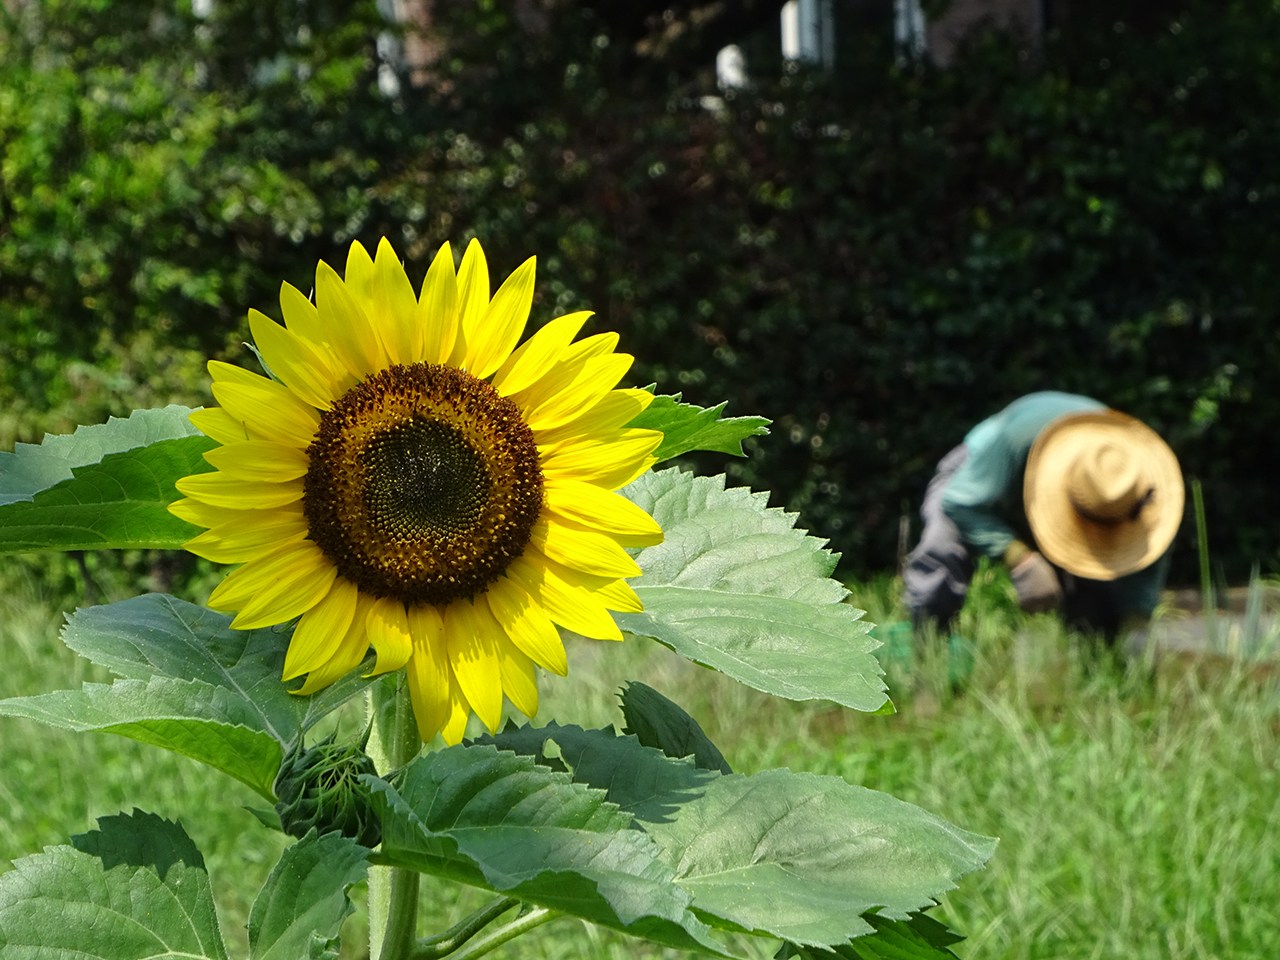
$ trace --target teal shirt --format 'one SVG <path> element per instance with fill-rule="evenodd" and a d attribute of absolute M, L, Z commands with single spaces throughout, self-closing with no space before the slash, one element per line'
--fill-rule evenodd
<path fill-rule="evenodd" d="M 1030 448 L 1041 431 L 1052 422 L 1065 414 L 1106 409 L 1105 404 L 1081 395 L 1048 391 L 1025 395 L 974 427 L 965 437 L 966 460 L 949 481 L 942 495 L 942 509 L 958 528 L 962 538 L 974 551 L 993 558 L 1000 558 L 1014 538 L 1031 542 L 1022 497 L 1023 477 Z M 1147 615 L 1155 608 L 1167 570 L 1167 556 L 1148 568 L 1115 581 L 1125 610 Z"/>

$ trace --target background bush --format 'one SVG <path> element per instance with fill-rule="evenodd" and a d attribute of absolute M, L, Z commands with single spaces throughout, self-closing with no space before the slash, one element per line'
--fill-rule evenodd
<path fill-rule="evenodd" d="M 160 4 L 59 0 L 9 14 L 0 71 L 0 314 L 9 357 L 0 387 L 11 437 L 148 403 L 201 398 L 200 357 L 237 349 L 249 305 L 270 311 L 281 278 L 308 289 L 317 256 L 341 263 L 348 241 L 390 235 L 419 277 L 438 242 L 481 235 L 497 273 L 539 253 L 540 317 L 589 304 L 641 360 L 636 376 L 704 404 L 731 397 L 731 412 L 771 415 L 775 431 L 732 469 L 739 480 L 767 487 L 842 550 L 851 573 L 894 565 L 900 516 L 913 513 L 933 465 L 972 424 L 1023 392 L 1047 387 L 1085 392 L 1141 417 L 1163 432 L 1206 491 L 1213 553 L 1229 579 L 1280 566 L 1280 515 L 1272 509 L 1271 441 L 1280 429 L 1280 393 L 1267 387 L 1280 360 L 1276 163 L 1280 141 L 1280 14 L 1274 3 L 1078 4 L 1036 51 L 1000 37 L 975 38 L 946 70 L 896 61 L 883 16 L 845 14 L 835 71 L 800 70 L 776 58 L 776 3 L 740 1 L 710 20 L 681 19 L 690 4 L 669 3 L 674 22 L 609 3 L 434 4 L 434 60 L 414 76 L 372 3 L 219 0 L 203 18 Z M 715 47 L 733 38 L 749 50 L 752 87 L 718 97 L 712 68 Z M 1190 580 L 1194 561 L 1188 522 L 1174 577 Z"/>

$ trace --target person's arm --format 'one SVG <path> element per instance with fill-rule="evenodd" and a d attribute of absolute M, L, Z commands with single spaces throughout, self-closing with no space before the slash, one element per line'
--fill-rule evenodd
<path fill-rule="evenodd" d="M 942 509 L 956 525 L 964 542 L 977 552 L 996 559 L 1001 559 L 1015 539 L 1014 531 L 1003 515 L 1009 500 L 1011 486 L 1017 482 L 1020 466 L 1015 452 L 997 431 L 991 430 L 984 433 L 977 431 L 966 440 L 967 458 L 948 483 L 942 497 Z"/>

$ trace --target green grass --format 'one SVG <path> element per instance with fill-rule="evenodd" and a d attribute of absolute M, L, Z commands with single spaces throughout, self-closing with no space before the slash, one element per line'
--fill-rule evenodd
<path fill-rule="evenodd" d="M 1280 696 L 1274 678 L 1219 659 L 1146 668 L 1098 657 L 1049 618 L 1022 619 L 1011 607 L 1001 578 L 988 574 L 959 626 L 978 648 L 973 676 L 962 691 L 951 690 L 937 656 L 890 675 L 898 715 L 872 718 L 818 704 L 795 704 L 764 697 L 647 643 L 574 645 L 570 679 L 546 684 L 542 718 L 589 725 L 617 722 L 616 689 L 629 678 L 642 679 L 677 700 L 699 719 L 738 771 L 750 772 L 780 765 L 839 776 L 919 804 L 967 828 L 1002 838 L 992 864 L 947 896 L 937 915 L 970 938 L 956 952 L 974 960 L 1259 958 L 1280 957 L 1280 764 Z M 136 806 L 182 820 L 206 854 L 233 955 L 244 955 L 243 926 L 252 896 L 282 845 L 239 806 L 257 802 L 249 791 L 194 764 L 113 737 L 65 735 L 24 721 L 0 720 L 0 870 L 13 858 L 92 827 L 93 817 Z M 79 662 L 55 639 L 63 600 L 37 577 L 12 566 L 0 577 L 0 696 L 35 693 L 104 677 Z M 498 951 L 493 956 L 571 960 L 675 957 L 622 936 L 561 919 Z M 444 927 L 485 898 L 475 891 L 436 888 L 427 881 L 423 933 Z M 887 582 L 855 591 L 876 622 L 899 618 Z M 359 957 L 359 918 L 348 923 L 348 957 Z M 762 942 L 752 955 L 772 955 Z"/>

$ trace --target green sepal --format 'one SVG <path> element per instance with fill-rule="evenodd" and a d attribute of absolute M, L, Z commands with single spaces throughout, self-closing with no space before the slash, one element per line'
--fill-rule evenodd
<path fill-rule="evenodd" d="M 742 442 L 749 437 L 767 435 L 770 420 L 757 416 L 724 418 L 722 414 L 727 404 L 723 402 L 709 409 L 681 402 L 681 394 L 657 395 L 645 410 L 629 423 L 629 427 L 657 430 L 665 436 L 654 455 L 661 462 L 692 451 L 717 452 L 735 456 L 744 456 Z"/>

